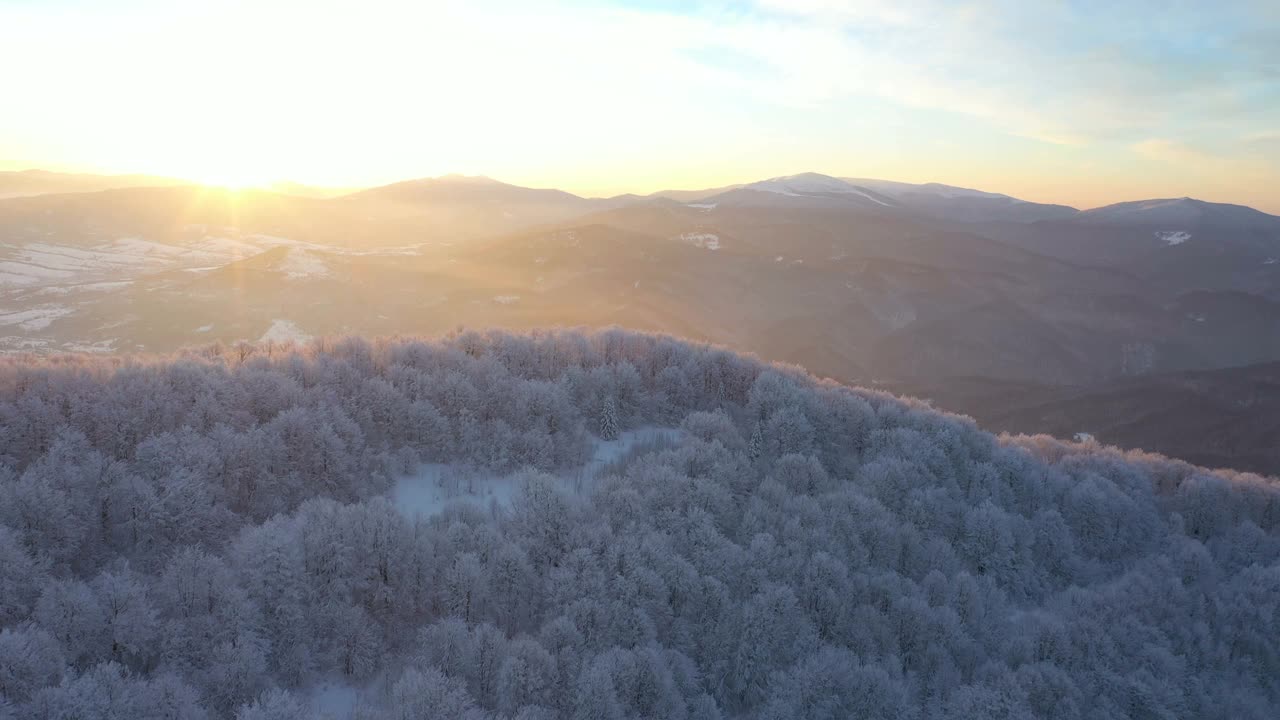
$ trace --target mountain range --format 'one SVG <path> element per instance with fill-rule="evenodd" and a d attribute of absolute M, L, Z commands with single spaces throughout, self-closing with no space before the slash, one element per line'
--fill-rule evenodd
<path fill-rule="evenodd" d="M 1103 442 L 1145 443 L 1177 456 L 1161 437 L 1195 437 L 1196 429 L 1157 412 L 1187 384 L 1168 379 L 1209 371 L 1229 385 L 1280 359 L 1280 218 L 1245 207 L 1181 198 L 1129 202 L 1084 211 L 972 189 L 804 173 L 728 187 L 587 199 L 560 190 L 523 188 L 480 177 L 450 176 L 410 181 L 335 195 L 310 190 L 233 192 L 153 178 L 134 179 L 3 172 L 0 206 L 0 349 L 7 351 L 166 351 L 192 344 L 344 334 L 436 334 L 465 326 L 619 325 L 670 332 L 792 362 L 828 377 L 931 397 L 944 408 L 969 413 L 996 429 L 1088 433 Z M 1194 455 L 1200 460 L 1280 473 L 1278 461 L 1259 449 L 1278 440 L 1264 422 L 1241 446 Z M 1111 417 L 1095 413 L 1121 385 L 1133 400 Z M 1040 421 L 1003 405 L 1010 395 L 1032 397 Z M 1242 424 L 1271 409 L 1268 401 L 1232 410 Z M 1142 433 L 1119 431 L 1126 413 Z"/>

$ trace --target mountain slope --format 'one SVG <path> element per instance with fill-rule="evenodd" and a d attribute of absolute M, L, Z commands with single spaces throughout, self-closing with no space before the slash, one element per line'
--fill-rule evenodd
<path fill-rule="evenodd" d="M 1206 228 L 1234 230 L 1280 230 L 1280 217 L 1267 214 L 1245 206 L 1221 203 L 1212 203 L 1185 197 L 1174 199 L 1161 199 L 1119 203 L 1089 210 L 1083 211 L 1075 218 L 1076 222 L 1104 225 L 1197 229 Z"/>
<path fill-rule="evenodd" d="M 189 187 L 128 189 L 0 200 L 0 352 L 166 351 L 197 343 L 274 337 L 448 332 L 460 325 L 528 329 L 552 323 L 598 327 L 617 324 L 716 342 L 836 378 L 931 387 L 957 377 L 992 377 L 988 397 L 975 397 L 959 411 L 1002 400 L 1000 382 L 1085 388 L 1153 374 L 1218 369 L 1280 360 L 1280 235 L 1250 223 L 1232 229 L 1240 210 L 1174 203 L 1199 213 L 1196 225 L 1120 224 L 1075 219 L 1028 222 L 959 222 L 910 206 L 916 196 L 1027 205 L 985 192 L 931 185 L 860 185 L 807 173 L 764 181 L 697 202 L 627 196 L 598 201 L 475 178 L 443 178 L 328 200 Z M 1244 408 L 1240 422 L 1267 426 L 1263 404 Z M 1166 202 L 1126 208 L 1123 217 L 1167 212 Z M 1209 414 L 1177 436 L 1214 434 Z M 1233 447 L 1249 463 L 1257 446 L 1252 440 Z M 1216 464 L 1231 464 L 1225 451 L 1208 457 Z"/>
<path fill-rule="evenodd" d="M 0 171 L 0 199 L 48 194 L 92 192 L 132 187 L 160 187 L 193 185 L 189 182 L 171 178 L 146 175 L 106 175 L 59 173 L 33 169 L 22 171 Z"/>
<path fill-rule="evenodd" d="M 1198 290 L 1252 293 L 1280 301 L 1280 218 L 1245 207 L 1183 198 L 1130 202 L 1084 211 L 1071 218 L 1026 224 L 991 224 L 981 227 L 981 232 L 1023 249 L 1074 262 L 1115 269 L 1143 279 L 1150 287 L 1159 289 L 1167 300 L 1180 294 Z"/>
<path fill-rule="evenodd" d="M 916 184 L 870 179 L 844 178 L 847 182 L 869 188 L 893 199 L 902 206 L 920 214 L 952 222 L 977 223 L 991 223 L 1002 222 L 1025 223 L 1047 220 L 1071 218 L 1077 214 L 1077 210 L 1068 206 L 1036 203 L 1025 201 L 1005 195 L 936 183 Z"/>
<path fill-rule="evenodd" d="M 407 181 L 360 191 L 340 199 L 363 212 L 389 215 L 430 227 L 441 228 L 465 237 L 477 237 L 552 222 L 560 221 L 596 210 L 648 201 L 638 196 L 620 196 L 608 199 L 587 199 L 560 190 L 525 188 L 478 176 L 447 175 L 442 177 Z"/>
<path fill-rule="evenodd" d="M 1082 432 L 1105 444 L 1158 452 L 1209 467 L 1231 467 L 1280 477 L 1280 362 L 1233 368 L 1144 376 L 1084 387 L 1063 387 L 1010 382 L 984 378 L 948 378 L 944 382 L 892 385 L 897 391 L 930 398 L 936 407 L 972 415 L 984 427 L 996 432 L 1045 433 L 1068 439 Z"/>
<path fill-rule="evenodd" d="M 892 209 L 898 205 L 895 201 L 872 190 L 853 185 L 840 179 L 816 173 L 803 173 L 797 175 L 777 177 L 748 184 L 700 199 L 698 204 L 731 206 L 861 208 L 872 210 Z"/>
<path fill-rule="evenodd" d="M 0 362 L 0 539 L 6 712 L 21 720 L 43 717 L 324 717 L 333 693 L 353 697 L 337 715 L 379 720 L 415 717 L 467 718 L 642 717 L 762 720 L 830 717 L 977 718 L 1267 717 L 1280 701 L 1280 634 L 1274 606 L 1280 587 L 1280 485 L 1256 476 L 1209 471 L 1159 457 L 1036 438 L 996 438 L 963 419 L 880 393 L 837 385 L 710 346 L 617 330 L 608 332 L 460 333 L 439 341 L 336 339 L 301 347 L 276 340 L 176 355 Z"/>

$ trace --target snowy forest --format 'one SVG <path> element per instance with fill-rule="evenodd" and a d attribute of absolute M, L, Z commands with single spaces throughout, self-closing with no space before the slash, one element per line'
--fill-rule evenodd
<path fill-rule="evenodd" d="M 289 720 L 296 718 L 526 720 L 874 718 L 1275 718 L 1280 712 L 1280 484 L 1259 476 L 1201 469 L 1166 458 L 1038 437 L 997 437 L 921 403 L 815 379 L 796 369 L 662 336 L 614 330 L 522 334 L 458 332 L 439 340 L 317 340 L 310 343 L 215 346 L 162 357 L 12 357 L 0 361 L 0 719 Z M 409 482 L 427 482 L 434 501 L 405 503 Z"/>

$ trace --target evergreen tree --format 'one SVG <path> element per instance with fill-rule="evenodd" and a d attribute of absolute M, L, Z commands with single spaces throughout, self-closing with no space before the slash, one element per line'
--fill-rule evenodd
<path fill-rule="evenodd" d="M 602 439 L 611 441 L 617 439 L 620 431 L 617 404 L 611 395 L 605 398 L 601 408 L 599 423 L 599 434 Z"/>

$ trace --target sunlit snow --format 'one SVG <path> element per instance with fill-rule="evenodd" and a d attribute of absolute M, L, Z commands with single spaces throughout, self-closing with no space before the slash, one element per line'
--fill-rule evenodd
<path fill-rule="evenodd" d="M 73 309 L 58 305 L 44 305 L 24 310 L 7 312 L 0 310 L 0 326 L 16 325 L 20 329 L 29 331 L 45 329 L 55 320 L 73 313 Z"/>
<path fill-rule="evenodd" d="M 276 265 L 276 269 L 290 279 L 319 278 L 327 277 L 330 273 L 329 269 L 322 259 L 313 254 L 299 248 L 290 248 L 284 258 Z"/>

